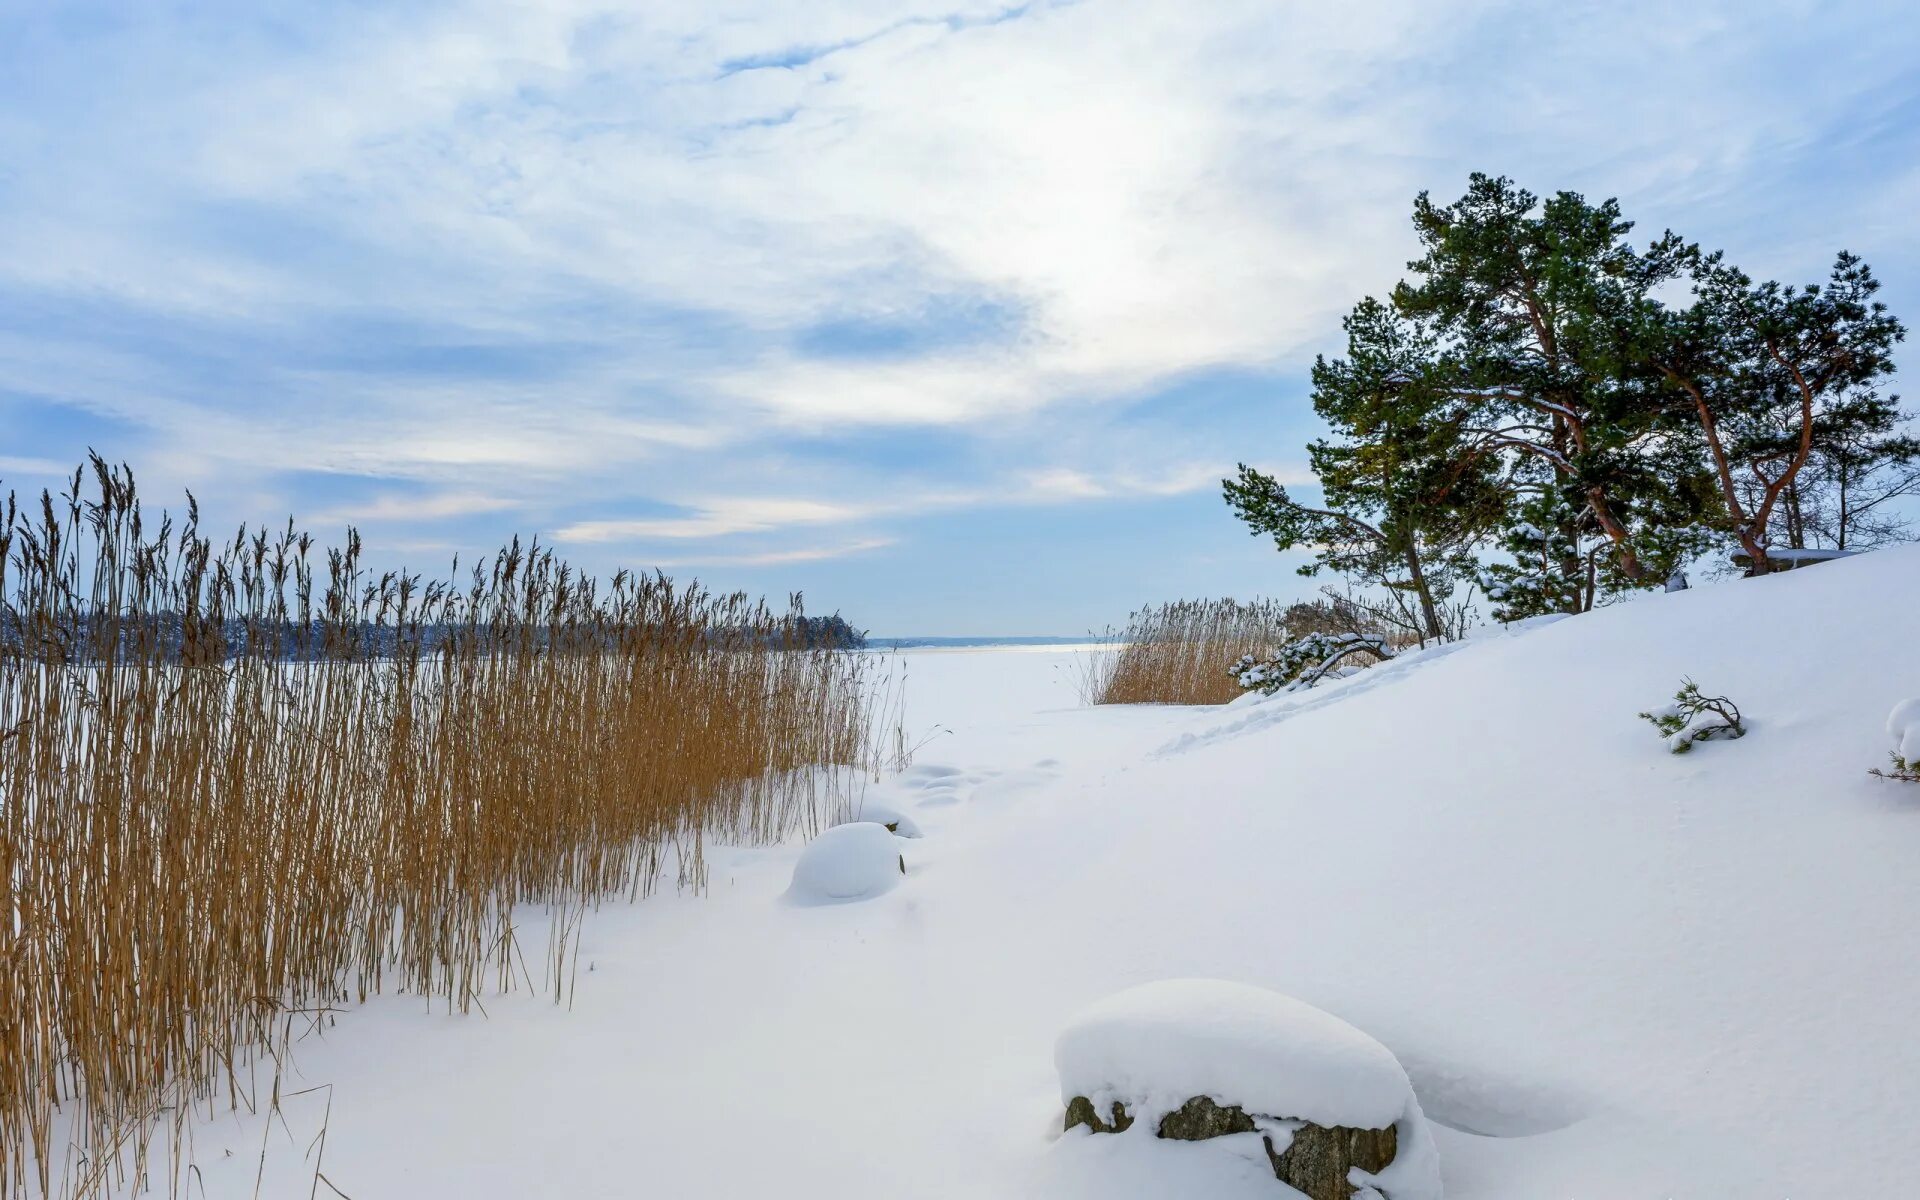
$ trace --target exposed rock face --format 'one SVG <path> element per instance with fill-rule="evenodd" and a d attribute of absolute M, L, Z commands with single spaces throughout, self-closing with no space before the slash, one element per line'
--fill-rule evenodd
<path fill-rule="evenodd" d="M 1350 1200 L 1355 1190 L 1347 1180 L 1351 1167 L 1377 1173 L 1392 1162 L 1398 1149 L 1396 1128 L 1372 1129 L 1324 1126 L 1289 1120 L 1285 1122 L 1296 1127 L 1286 1149 L 1276 1154 L 1272 1137 L 1262 1136 L 1277 1179 L 1314 1200 Z M 1237 1106 L 1223 1106 L 1208 1097 L 1194 1097 L 1162 1119 L 1156 1132 L 1160 1138 L 1190 1141 L 1260 1131 L 1256 1118 Z M 1103 1120 L 1088 1097 L 1074 1097 L 1067 1106 L 1065 1128 L 1084 1124 L 1097 1133 L 1123 1132 L 1136 1122 L 1120 1101 L 1112 1102 L 1110 1120 Z"/>
<path fill-rule="evenodd" d="M 1271 1139 L 1267 1140 L 1267 1149 L 1278 1179 L 1315 1200 L 1349 1200 L 1354 1190 L 1347 1177 L 1352 1166 L 1370 1172 L 1379 1172 L 1392 1162 L 1397 1152 L 1397 1129 L 1366 1129 L 1302 1124 L 1295 1132 L 1286 1151 L 1274 1155 Z"/>
<path fill-rule="evenodd" d="M 1234 1134 L 1257 1132 L 1255 1120 L 1237 1106 L 1220 1106 L 1207 1096 L 1191 1098 L 1180 1108 L 1164 1116 L 1157 1130 L 1157 1136 L 1172 1140 L 1197 1141 Z"/>
<path fill-rule="evenodd" d="M 1111 1107 L 1111 1123 L 1103 1121 L 1091 1101 L 1086 1096 L 1073 1097 L 1067 1106 L 1065 1128 L 1069 1130 L 1079 1125 L 1085 1124 L 1096 1133 L 1108 1133 L 1121 1132 L 1131 1127 L 1134 1122 L 1121 1103 L 1115 1101 Z"/>

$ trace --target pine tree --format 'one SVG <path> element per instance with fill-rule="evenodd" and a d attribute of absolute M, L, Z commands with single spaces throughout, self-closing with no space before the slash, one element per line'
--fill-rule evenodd
<path fill-rule="evenodd" d="M 1443 208 L 1421 193 L 1413 219 L 1426 254 L 1409 265 L 1418 278 L 1395 289 L 1394 302 L 1403 313 L 1431 322 L 1446 335 L 1450 395 L 1472 415 L 1462 428 L 1464 453 L 1504 458 L 1515 496 L 1504 542 L 1512 562 L 1494 570 L 1507 618 L 1549 611 L 1582 612 L 1616 589 L 1657 585 L 1666 578 L 1686 542 L 1670 532 L 1691 527 L 1708 497 L 1695 458 L 1674 446 L 1619 372 L 1613 330 L 1619 313 L 1634 312 L 1660 278 L 1624 239 L 1631 228 L 1614 199 L 1595 206 L 1567 191 L 1543 201 L 1505 179 L 1475 174 L 1463 199 Z"/>
<path fill-rule="evenodd" d="M 1270 535 L 1281 551 L 1312 545 L 1317 556 L 1301 570 L 1309 576 L 1327 568 L 1388 590 L 1422 641 L 1449 636 L 1444 607 L 1460 581 L 1473 579 L 1472 547 L 1485 539 L 1505 509 L 1496 459 L 1466 452 L 1461 404 L 1438 383 L 1440 358 L 1434 336 L 1420 323 L 1401 316 L 1388 306 L 1368 297 L 1344 320 L 1349 349 L 1345 359 L 1317 359 L 1312 373 L 1314 409 L 1333 431 L 1309 447 L 1310 462 L 1325 498 L 1322 508 L 1299 503 L 1272 477 L 1241 463 L 1237 479 L 1224 481 L 1226 500 L 1253 533 Z"/>
<path fill-rule="evenodd" d="M 1688 278 L 1693 291 L 1691 304 L 1674 308 L 1643 297 L 1622 329 L 1626 363 L 1649 372 L 1659 386 L 1647 407 L 1670 431 L 1699 439 L 1710 462 L 1718 491 L 1717 526 L 1741 545 L 1753 574 L 1766 574 L 1778 524 L 1786 519 L 1788 541 L 1804 540 L 1803 474 L 1818 458 L 1841 473 L 1853 505 L 1860 474 L 1890 463 L 1912 462 L 1920 447 L 1894 433 L 1901 419 L 1895 397 L 1881 397 L 1874 385 L 1893 371 L 1892 350 L 1906 331 L 1875 296 L 1880 286 L 1865 263 L 1845 251 L 1838 256 L 1827 283 L 1794 287 L 1771 281 L 1757 284 L 1718 253 L 1709 254 L 1669 233 L 1642 258 L 1651 273 Z M 1842 531 L 1861 516 L 1857 507 L 1839 524 Z"/>

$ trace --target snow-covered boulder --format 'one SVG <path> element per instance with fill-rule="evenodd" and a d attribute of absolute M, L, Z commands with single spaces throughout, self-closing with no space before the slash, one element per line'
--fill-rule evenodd
<path fill-rule="evenodd" d="M 792 881 L 786 895 L 791 902 L 801 904 L 831 904 L 867 899 L 891 890 L 900 880 L 906 868 L 895 835 L 882 823 L 864 821 L 835 826 L 822 832 L 804 849 L 795 865 Z"/>
<path fill-rule="evenodd" d="M 1158 1137 L 1193 1141 L 1258 1132 L 1277 1178 L 1312 1200 L 1440 1200 L 1437 1153 L 1405 1072 L 1385 1046 L 1322 1010 L 1270 990 L 1221 980 L 1166 980 L 1131 988 L 1092 1005 L 1073 1019 L 1056 1042 L 1056 1061 L 1069 1129 L 1083 1124 L 1095 1132 L 1149 1132 Z"/>
<path fill-rule="evenodd" d="M 852 821 L 882 824 L 897 836 L 913 839 L 923 837 L 922 832 L 910 816 L 890 806 L 871 801 L 862 801 L 856 808 Z"/>

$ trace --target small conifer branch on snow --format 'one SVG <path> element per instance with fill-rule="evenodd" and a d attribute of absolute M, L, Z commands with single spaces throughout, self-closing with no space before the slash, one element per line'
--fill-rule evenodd
<path fill-rule="evenodd" d="M 1920 783 L 1920 761 L 1910 761 L 1899 754 L 1895 753 L 1890 755 L 1891 769 L 1871 768 L 1868 774 L 1885 779 L 1916 783 Z"/>
<path fill-rule="evenodd" d="M 1698 742 L 1717 738 L 1736 739 L 1746 734 L 1739 708 L 1726 696 L 1708 697 L 1692 679 L 1684 679 L 1673 703 L 1661 709 L 1639 713 L 1640 717 L 1652 723 L 1667 742 L 1670 751 L 1675 754 L 1686 753 Z"/>

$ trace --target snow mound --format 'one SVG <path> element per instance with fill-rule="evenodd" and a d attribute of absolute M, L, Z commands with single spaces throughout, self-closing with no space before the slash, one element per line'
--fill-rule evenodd
<path fill-rule="evenodd" d="M 792 881 L 786 895 L 790 902 L 807 905 L 840 903 L 871 898 L 887 892 L 899 883 L 904 870 L 896 836 L 883 824 L 868 820 L 831 827 L 820 834 L 806 847 L 795 864 Z"/>
<path fill-rule="evenodd" d="M 1058 1037 L 1055 1056 L 1064 1102 L 1080 1095 L 1094 1099 L 1097 1110 L 1103 1095 L 1166 1112 L 1199 1095 L 1265 1115 L 1310 1121 L 1323 1126 L 1383 1128 L 1401 1118 L 1413 1094 L 1408 1078 L 1390 1050 L 1334 1016 L 1278 992 L 1220 980 L 1184 979 L 1150 983 L 1119 992 L 1081 1011 Z"/>
<path fill-rule="evenodd" d="M 1909 763 L 1920 762 L 1920 698 L 1911 698 L 1896 704 L 1889 714 L 1886 725 L 1887 732 L 1894 741 L 1895 752 Z"/>
<path fill-rule="evenodd" d="M 1323 1127 L 1398 1128 L 1398 1150 L 1394 1161 L 1375 1177 L 1355 1169 L 1354 1183 L 1365 1184 L 1355 1197 L 1400 1200 L 1441 1200 L 1437 1151 L 1405 1071 L 1389 1050 L 1368 1035 L 1320 1009 L 1268 989 L 1221 980 L 1177 979 L 1135 986 L 1091 1005 L 1072 1019 L 1055 1044 L 1063 1103 L 1085 1095 L 1101 1113 L 1116 1101 L 1126 1104 L 1139 1129 L 1155 1130 L 1161 1117 L 1198 1095 L 1263 1117 L 1309 1122 Z M 1269 1131 L 1278 1146 L 1288 1127 L 1281 1124 Z"/>
<path fill-rule="evenodd" d="M 876 823 L 888 827 L 896 836 L 913 839 L 923 837 L 922 831 L 911 818 L 896 808 L 872 801 L 863 801 L 859 806 L 852 820 L 856 822 Z"/>

